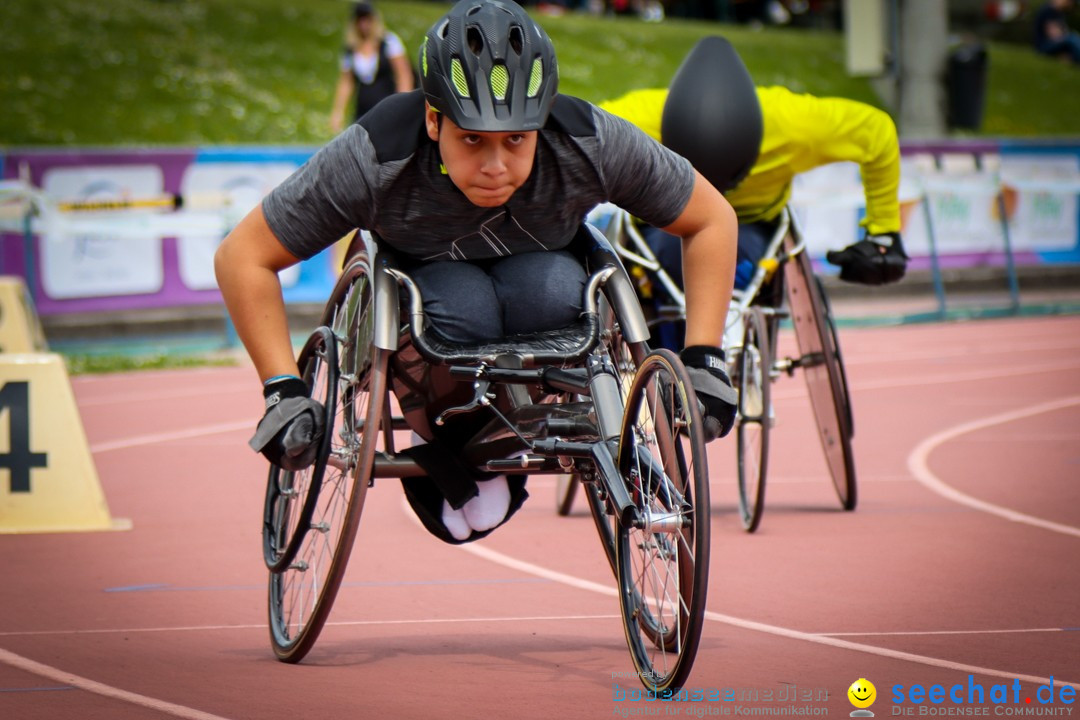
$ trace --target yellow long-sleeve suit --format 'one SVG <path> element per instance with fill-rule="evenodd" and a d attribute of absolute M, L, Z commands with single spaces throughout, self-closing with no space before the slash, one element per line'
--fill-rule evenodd
<path fill-rule="evenodd" d="M 790 198 L 792 180 L 795 175 L 831 162 L 850 161 L 860 164 L 866 204 L 866 216 L 862 223 L 870 235 L 900 231 L 898 192 L 900 173 L 900 154 L 895 126 L 888 114 L 867 104 L 840 98 L 824 98 L 794 93 L 784 87 L 757 87 L 757 93 L 763 115 L 764 131 L 758 158 L 748 176 L 735 188 L 724 194 L 743 223 L 773 220 Z M 666 89 L 634 90 L 620 98 L 600 103 L 600 107 L 631 122 L 659 141 Z"/>

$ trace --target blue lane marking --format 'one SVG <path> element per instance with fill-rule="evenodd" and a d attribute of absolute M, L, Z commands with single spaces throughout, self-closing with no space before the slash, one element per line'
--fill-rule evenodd
<path fill-rule="evenodd" d="M 499 584 L 525 584 L 548 583 L 553 581 L 542 578 L 507 578 L 505 579 L 460 579 L 371 582 L 357 582 L 343 583 L 341 587 L 372 587 L 466 585 Z M 114 587 L 103 589 L 107 593 L 152 592 L 187 592 L 265 589 L 265 585 L 197 586 L 172 586 L 162 583 Z"/>
<path fill-rule="evenodd" d="M 77 689 L 73 686 L 47 686 L 45 687 L 13 688 L 0 688 L 0 693 L 36 692 L 57 691 L 64 691 Z"/>
<path fill-rule="evenodd" d="M 162 589 L 167 587 L 167 584 L 157 584 L 135 585 L 129 586 L 125 586 L 105 589 L 105 592 L 133 592 Z"/>

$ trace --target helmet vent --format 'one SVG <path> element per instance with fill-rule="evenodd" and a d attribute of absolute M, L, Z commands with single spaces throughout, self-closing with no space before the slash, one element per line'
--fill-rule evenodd
<path fill-rule="evenodd" d="M 492 69 L 490 79 L 492 92 L 496 100 L 501 101 L 505 101 L 509 84 L 509 74 L 505 65 L 495 65 Z"/>
<path fill-rule="evenodd" d="M 511 47 L 517 55 L 521 55 L 524 43 L 522 28 L 518 26 L 514 26 L 510 29 L 508 41 Z"/>
<path fill-rule="evenodd" d="M 457 93 L 462 97 L 470 97 L 469 89 L 463 66 L 458 58 L 451 59 L 451 80 Z"/>
<path fill-rule="evenodd" d="M 543 77 L 543 63 L 540 57 L 536 57 L 533 62 L 530 75 L 527 92 L 528 97 L 535 97 L 540 89 Z"/>
<path fill-rule="evenodd" d="M 475 55 L 480 55 L 484 48 L 484 41 L 483 34 L 474 24 L 466 29 L 466 43 L 470 51 Z"/>

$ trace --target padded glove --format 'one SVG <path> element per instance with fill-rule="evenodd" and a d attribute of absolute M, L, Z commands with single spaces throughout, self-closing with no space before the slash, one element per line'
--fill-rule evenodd
<path fill-rule="evenodd" d="M 324 431 L 324 409 L 321 403 L 309 397 L 310 392 L 303 380 L 294 376 L 285 376 L 266 382 L 263 392 L 266 403 L 265 413 L 248 445 L 262 453 L 271 463 L 287 471 L 295 472 L 305 469 L 315 461 Z"/>
<path fill-rule="evenodd" d="M 869 235 L 863 239 L 839 251 L 828 251 L 826 255 L 827 261 L 840 267 L 840 279 L 849 282 L 874 286 L 888 284 L 898 281 L 904 276 L 908 257 L 904 251 L 899 233 L 887 233 L 878 235 Z"/>
<path fill-rule="evenodd" d="M 725 356 L 722 348 L 698 345 L 688 347 L 682 350 L 680 355 L 689 375 L 699 402 L 704 406 L 704 424 L 706 442 L 728 435 L 734 424 L 737 410 L 738 398 L 725 369 Z"/>

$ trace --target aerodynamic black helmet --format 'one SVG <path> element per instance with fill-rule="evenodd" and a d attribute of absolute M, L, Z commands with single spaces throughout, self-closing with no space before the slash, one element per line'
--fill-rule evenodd
<path fill-rule="evenodd" d="M 698 41 L 684 59 L 672 80 L 662 114 L 661 135 L 663 144 L 686 158 L 712 184 L 722 192 L 734 188 L 751 170 L 757 159 L 764 131 L 762 114 L 755 87 L 747 68 L 730 42 L 719 36 L 707 36 Z"/>
<path fill-rule="evenodd" d="M 463 129 L 480 132 L 520 132 L 540 129 L 545 123 L 557 91 L 558 73 L 554 49 L 548 36 L 517 3 L 510 0 L 461 0 L 428 31 L 420 51 L 421 85 L 428 103 Z"/>

